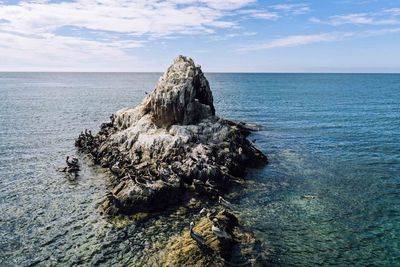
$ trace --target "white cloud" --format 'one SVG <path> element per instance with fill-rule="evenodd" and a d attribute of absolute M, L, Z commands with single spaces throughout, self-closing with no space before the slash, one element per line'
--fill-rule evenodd
<path fill-rule="evenodd" d="M 22 33 L 35 34 L 52 31 L 63 26 L 71 26 L 96 30 L 108 31 L 141 35 L 145 34 L 161 36 L 179 33 L 185 34 L 207 32 L 216 27 L 231 27 L 236 24 L 230 21 L 222 20 L 226 11 L 239 8 L 252 2 L 251 0 L 222 1 L 202 0 L 197 1 L 191 0 L 171 0 L 167 1 L 147 0 L 134 1 L 124 0 L 113 1 L 109 0 L 79 0 L 75 2 L 43 3 L 39 2 L 24 2 L 17 5 L 0 5 L 0 17 L 11 22 L 1 26 L 0 29 Z"/>
<path fill-rule="evenodd" d="M 202 2 L 209 6 L 209 7 L 217 9 L 229 10 L 233 10 L 241 8 L 248 5 L 249 4 L 256 2 L 256 0 L 222 0 L 224 1 L 218 0 L 200 0 L 200 2 Z M 196 1 L 190 1 L 193 3 L 198 2 Z"/>
<path fill-rule="evenodd" d="M 257 35 L 257 32 L 241 32 L 239 33 L 231 33 L 226 35 L 226 37 L 232 38 L 239 37 L 253 36 Z"/>
<path fill-rule="evenodd" d="M 246 15 L 252 18 L 267 20 L 276 20 L 281 17 L 277 12 L 273 12 L 265 10 L 249 9 L 245 9 L 247 10 L 241 10 L 237 13 L 244 15 Z"/>
<path fill-rule="evenodd" d="M 293 15 L 298 15 L 305 14 L 311 11 L 311 8 L 306 4 L 281 4 L 277 5 L 274 5 L 270 6 L 266 9 L 248 9 L 240 10 L 238 13 L 242 14 L 247 15 L 250 17 L 258 19 L 271 20 L 276 20 L 284 16 Z"/>
<path fill-rule="evenodd" d="M 4 41 L 0 43 L 0 47 L 7 49 L 15 49 L 16 47 L 21 51 L 30 52 L 28 53 L 46 55 L 57 54 L 63 57 L 67 57 L 73 54 L 80 55 L 80 60 L 91 55 L 100 56 L 98 55 L 114 57 L 122 55 L 120 49 L 126 49 L 139 47 L 143 46 L 141 42 L 115 41 L 101 42 L 81 39 L 74 37 L 58 36 L 51 34 L 44 34 L 38 38 L 29 36 L 17 35 L 5 32 L 0 32 L 0 40 Z M 78 47 L 81 49 L 74 49 Z"/>
<path fill-rule="evenodd" d="M 126 59 L 130 57 L 125 53 L 126 49 L 140 47 L 152 40 L 162 38 L 170 38 L 180 35 L 209 34 L 218 29 L 237 28 L 237 22 L 227 18 L 233 12 L 245 6 L 252 4 L 255 0 L 230 0 L 224 1 L 212 0 L 77 0 L 70 2 L 52 2 L 44 0 L 37 1 L 23 1 L 16 4 L 4 4 L 0 2 L 0 54 L 2 58 L 15 58 L 33 65 L 39 62 L 46 62 L 50 65 L 59 64 L 68 62 L 72 65 L 91 60 Z"/>
<path fill-rule="evenodd" d="M 34 70 L 43 67 L 49 70 L 54 68 L 61 69 L 66 69 L 72 70 L 78 66 L 83 68 L 97 66 L 102 64 L 106 65 L 113 62 L 124 62 L 128 59 L 132 60 L 132 58 L 127 58 L 123 50 L 130 48 L 135 48 L 143 45 L 139 42 L 134 42 L 110 41 L 103 43 L 95 41 L 85 40 L 73 37 L 58 36 L 51 34 L 46 34 L 39 38 L 28 37 L 8 33 L 0 32 L 0 53 L 2 60 L 2 67 L 3 69 L 8 61 L 8 66 L 16 66 L 20 68 Z"/>
<path fill-rule="evenodd" d="M 337 40 L 341 38 L 341 34 L 335 33 L 322 33 L 324 34 L 304 35 L 297 35 L 289 36 L 272 40 L 262 43 L 244 46 L 238 49 L 237 51 L 242 52 L 261 50 L 271 49 L 275 48 L 290 47 L 309 44 L 311 43 L 324 42 L 333 41 Z"/>
<path fill-rule="evenodd" d="M 384 12 L 385 13 L 395 16 L 400 16 L 400 8 L 391 8 L 389 9 L 385 9 Z"/>
<path fill-rule="evenodd" d="M 395 28 L 393 29 L 383 29 L 370 31 L 350 32 L 334 32 L 317 34 L 303 35 L 294 35 L 276 39 L 260 43 L 243 46 L 235 51 L 240 52 L 247 52 L 261 50 L 265 50 L 277 48 L 292 47 L 299 46 L 316 43 L 332 42 L 351 39 L 358 38 L 363 38 L 388 34 L 400 32 L 400 28 Z"/>
<path fill-rule="evenodd" d="M 347 24 L 360 25 L 369 25 L 376 26 L 389 25 L 393 25 L 400 24 L 400 20 L 396 17 L 400 16 L 400 8 L 394 8 L 390 9 L 386 9 L 382 11 L 369 13 L 355 13 L 343 15 L 339 15 L 333 16 L 326 20 L 322 20 L 317 18 L 310 19 L 311 22 L 324 24 L 328 24 L 334 26 L 338 26 Z"/>
<path fill-rule="evenodd" d="M 307 4 L 277 4 L 279 5 L 274 5 L 270 7 L 277 11 L 289 13 L 294 14 L 305 14 L 310 12 L 311 10 L 310 6 Z"/>

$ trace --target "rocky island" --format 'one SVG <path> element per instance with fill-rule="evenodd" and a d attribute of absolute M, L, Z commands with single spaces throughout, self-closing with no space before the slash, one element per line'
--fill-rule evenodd
<path fill-rule="evenodd" d="M 94 136 L 90 133 L 81 134 L 75 143 L 79 150 L 89 155 L 95 163 L 110 170 L 111 189 L 101 207 L 103 213 L 108 216 L 129 215 L 140 212 L 156 212 L 170 206 L 185 203 L 189 199 L 207 200 L 216 203 L 218 199 L 224 201 L 222 197 L 234 183 L 242 182 L 246 167 L 261 166 L 267 164 L 267 157 L 246 137 L 253 131 L 258 129 L 257 125 L 230 121 L 217 117 L 209 84 L 200 67 L 194 63 L 192 59 L 180 55 L 159 80 L 154 90 L 136 108 L 127 108 L 120 110 L 110 117 L 110 121 L 102 124 L 98 133 Z M 223 266 L 226 262 L 216 263 L 210 256 L 216 253 L 225 260 L 229 260 L 232 248 L 237 243 L 256 244 L 255 240 L 251 232 L 244 230 L 236 216 L 229 209 L 229 204 L 225 203 L 225 210 L 216 208 L 206 211 L 198 224 L 182 235 L 178 240 L 173 240 L 173 249 L 159 260 L 167 265 L 195 264 L 199 266 L 216 265 Z M 215 234 L 215 229 L 223 230 L 225 236 L 221 237 Z M 196 241 L 196 234 L 203 240 Z"/>

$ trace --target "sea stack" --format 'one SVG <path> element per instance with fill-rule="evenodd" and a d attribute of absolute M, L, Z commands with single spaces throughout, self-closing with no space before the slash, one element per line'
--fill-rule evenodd
<path fill-rule="evenodd" d="M 179 202 L 184 195 L 192 194 L 201 197 L 216 199 L 226 192 L 232 182 L 242 179 L 247 166 L 254 166 L 267 164 L 267 157 L 246 138 L 251 131 L 258 129 L 255 125 L 233 122 L 219 118 L 216 113 L 209 84 L 200 67 L 194 63 L 192 59 L 179 55 L 159 80 L 154 90 L 136 108 L 127 108 L 120 110 L 113 115 L 110 122 L 103 123 L 98 134 L 92 137 L 80 136 L 76 141 L 76 146 L 93 157 L 94 162 L 111 171 L 112 188 L 103 207 L 106 214 L 111 215 L 156 211 Z"/>

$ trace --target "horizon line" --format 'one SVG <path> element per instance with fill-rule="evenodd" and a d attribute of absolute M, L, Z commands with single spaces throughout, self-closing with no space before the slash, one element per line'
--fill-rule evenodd
<path fill-rule="evenodd" d="M 400 71 L 386 72 L 361 72 L 363 71 L 358 72 L 332 71 L 311 72 L 303 71 L 305 72 L 290 71 L 284 72 L 286 71 L 262 71 L 258 72 L 244 71 L 230 71 L 226 72 L 222 71 L 218 71 L 204 72 L 202 73 L 211 74 L 400 74 Z M 126 74 L 130 73 L 135 74 L 135 73 L 140 74 L 161 74 L 165 71 L 6 71 L 0 70 L 0 73 L 72 73 L 70 74 L 77 73 L 93 73 L 91 74 L 100 73 L 126 73 Z"/>

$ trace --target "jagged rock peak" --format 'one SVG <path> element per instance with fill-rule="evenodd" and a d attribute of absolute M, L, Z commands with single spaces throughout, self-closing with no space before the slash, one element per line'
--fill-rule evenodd
<path fill-rule="evenodd" d="M 158 126 L 165 127 L 175 124 L 194 124 L 205 118 L 215 115 L 215 109 L 213 103 L 213 98 L 209 83 L 205 77 L 199 65 L 195 65 L 194 61 L 190 58 L 180 55 L 175 59 L 173 64 L 171 65 L 160 79 L 155 89 L 150 96 L 150 100 L 148 103 L 150 111 L 153 115 L 154 121 Z"/>

